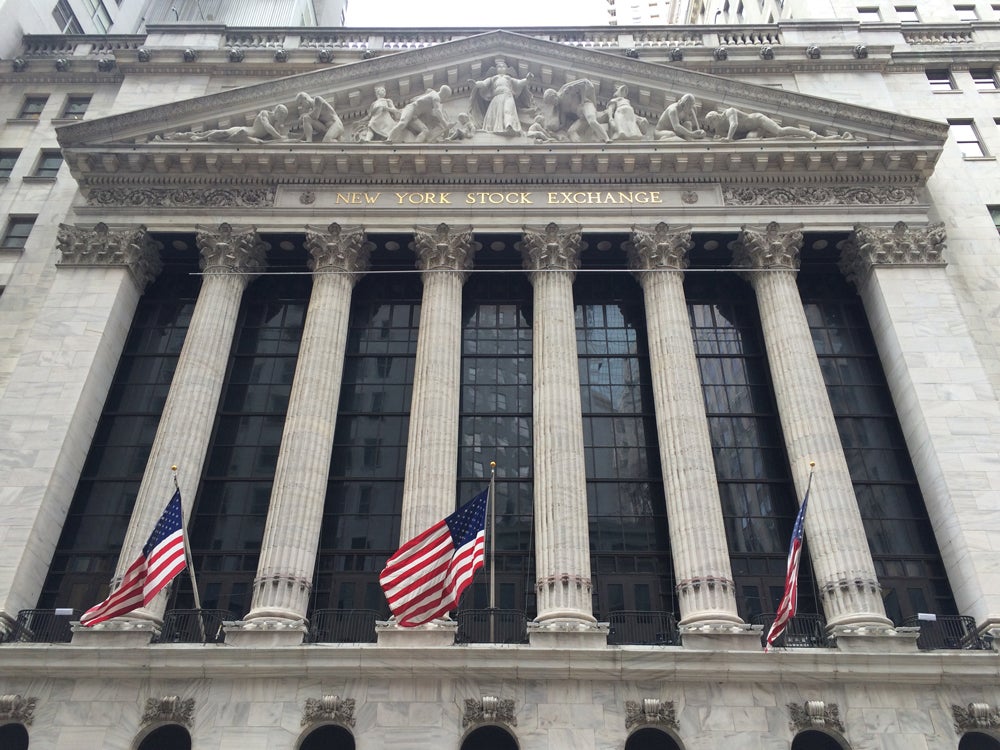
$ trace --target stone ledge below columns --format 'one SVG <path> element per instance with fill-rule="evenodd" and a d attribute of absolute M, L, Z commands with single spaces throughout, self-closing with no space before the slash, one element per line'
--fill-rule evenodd
<path fill-rule="evenodd" d="M 875 625 L 837 625 L 829 629 L 829 635 L 836 640 L 838 650 L 849 653 L 915 653 L 917 649 L 917 640 L 920 634 L 920 627 L 895 627 Z"/>
<path fill-rule="evenodd" d="M 438 619 L 429 623 L 412 627 L 401 627 L 394 621 L 376 621 L 377 642 L 379 646 L 415 648 L 450 646 L 455 645 L 455 637 L 457 630 L 457 622 L 446 619 Z"/>
<path fill-rule="evenodd" d="M 252 620 L 224 622 L 224 628 L 227 645 L 254 648 L 265 648 L 295 646 L 302 645 L 308 632 L 308 627 L 303 619 L 292 620 L 281 618 L 256 618 Z"/>
<path fill-rule="evenodd" d="M 575 619 L 549 619 L 542 622 L 528 622 L 527 629 L 530 646 L 545 648 L 566 648 L 599 649 L 606 648 L 609 629 L 609 623 L 590 623 Z"/>
<path fill-rule="evenodd" d="M 77 622 L 72 623 L 72 645 L 106 648 L 131 648 L 150 645 L 160 634 L 161 630 L 160 624 L 151 620 L 115 619 L 89 627 L 84 626 Z"/>
<path fill-rule="evenodd" d="M 681 644 L 685 649 L 716 651 L 753 651 L 758 652 L 762 650 L 761 637 L 764 629 L 762 625 L 736 624 L 725 622 L 715 622 L 680 626 Z"/>

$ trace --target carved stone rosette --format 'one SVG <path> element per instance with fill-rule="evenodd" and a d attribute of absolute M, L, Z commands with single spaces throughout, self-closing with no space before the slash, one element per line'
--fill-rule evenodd
<path fill-rule="evenodd" d="M 182 699 L 177 695 L 147 699 L 145 708 L 140 725 L 145 726 L 155 722 L 168 722 L 182 725 L 191 728 L 195 703 L 194 698 Z"/>
<path fill-rule="evenodd" d="M 630 730 L 637 726 L 648 725 L 654 725 L 671 729 L 675 731 L 679 729 L 674 702 L 651 698 L 645 698 L 640 701 L 625 701 L 626 719 L 626 729 Z"/>
<path fill-rule="evenodd" d="M 905 222 L 899 221 L 891 228 L 856 225 L 850 238 L 839 244 L 842 254 L 840 266 L 843 273 L 853 284 L 865 278 L 872 267 L 883 265 L 900 265 L 944 267 L 943 253 L 946 247 L 946 232 L 943 223 L 911 228 Z"/>
<path fill-rule="evenodd" d="M 522 253 L 524 268 L 530 272 L 557 270 L 575 272 L 580 266 L 579 254 L 588 246 L 582 240 L 581 230 L 579 226 L 569 228 L 561 231 L 557 224 L 550 223 L 544 227 L 538 228 L 524 227 L 523 237 L 518 246 Z"/>
<path fill-rule="evenodd" d="M 0 695 L 0 722 L 9 721 L 18 722 L 29 727 L 33 723 L 34 713 L 38 698 L 34 697 L 24 697 L 19 694 Z"/>
<path fill-rule="evenodd" d="M 112 230 L 105 223 L 101 222 L 90 228 L 60 223 L 56 240 L 62 257 L 57 265 L 65 267 L 124 266 L 128 268 L 141 290 L 158 275 L 162 267 L 159 251 L 163 245 L 150 237 L 145 226 L 132 227 Z"/>
<path fill-rule="evenodd" d="M 663 269 L 684 270 L 689 266 L 688 254 L 694 245 L 689 225 L 670 229 L 666 223 L 660 222 L 652 228 L 633 227 L 632 240 L 627 246 L 630 268 L 639 276 L 650 271 Z"/>
<path fill-rule="evenodd" d="M 952 703 L 952 711 L 956 732 L 961 733 L 972 730 L 987 729 L 1000 729 L 1000 710 L 993 709 L 988 703 L 974 702 L 965 707 Z"/>
<path fill-rule="evenodd" d="M 251 227 L 233 227 L 227 223 L 223 223 L 216 228 L 198 226 L 196 240 L 198 247 L 201 252 L 201 268 L 204 273 L 237 273 L 254 275 L 264 269 L 266 265 L 265 255 L 270 245 L 259 238 L 255 228 Z"/>
<path fill-rule="evenodd" d="M 836 703 L 827 704 L 822 700 L 806 701 L 802 704 L 792 703 L 787 704 L 790 718 L 789 726 L 794 731 L 800 731 L 821 728 L 834 730 L 842 734 L 845 730 L 839 716 L 839 707 Z"/>
<path fill-rule="evenodd" d="M 465 699 L 465 708 L 462 723 L 464 728 L 474 725 L 488 723 L 501 723 L 513 727 L 517 727 L 517 721 L 515 713 L 515 703 L 513 699 L 507 699 L 494 696 L 482 696 L 481 699 Z"/>
<path fill-rule="evenodd" d="M 797 270 L 799 266 L 799 255 L 803 240 L 801 224 L 782 229 L 777 222 L 771 222 L 764 227 L 744 226 L 738 239 L 728 245 L 734 253 L 734 266 L 750 269 L 784 269 Z"/>
<path fill-rule="evenodd" d="M 416 252 L 418 268 L 423 272 L 447 270 L 463 272 L 463 282 L 471 265 L 474 254 L 481 247 L 480 243 L 474 241 L 472 227 L 451 228 L 448 224 L 442 223 L 434 227 L 420 226 L 415 227 L 413 248 Z"/>
<path fill-rule="evenodd" d="M 305 245 L 311 255 L 308 265 L 313 272 L 338 272 L 352 274 L 353 281 L 357 281 L 369 268 L 369 255 L 372 245 L 366 241 L 365 231 L 360 227 L 342 227 L 334 222 L 325 229 L 307 226 Z"/>
<path fill-rule="evenodd" d="M 355 699 L 343 698 L 336 695 L 328 695 L 318 699 L 307 699 L 304 709 L 301 722 L 302 726 L 322 721 L 331 721 L 351 727 L 355 725 L 354 713 L 355 709 Z"/>

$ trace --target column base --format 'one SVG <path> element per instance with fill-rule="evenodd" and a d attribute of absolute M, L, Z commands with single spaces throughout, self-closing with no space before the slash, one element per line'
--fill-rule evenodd
<path fill-rule="evenodd" d="M 446 619 L 438 619 L 429 623 L 412 627 L 401 627 L 393 620 L 376 622 L 377 644 L 381 646 L 400 648 L 417 648 L 449 646 L 454 645 L 457 628 L 457 622 Z"/>
<path fill-rule="evenodd" d="M 530 646 L 544 648 L 574 648 L 595 649 L 607 647 L 608 623 L 589 622 L 584 620 L 572 618 L 559 618 L 528 622 L 527 629 Z"/>
<path fill-rule="evenodd" d="M 838 650 L 849 653 L 912 653 L 917 651 L 917 639 L 920 634 L 920 627 L 895 627 L 878 624 L 854 624 L 850 625 L 836 625 L 828 629 L 829 635 L 836 640 Z"/>
<path fill-rule="evenodd" d="M 764 626 L 726 622 L 706 622 L 680 626 L 681 644 L 684 649 L 716 651 L 762 651 L 761 638 Z"/>
<path fill-rule="evenodd" d="M 87 628 L 77 622 L 72 624 L 72 645 L 106 648 L 132 648 L 150 645 L 161 633 L 161 623 L 145 619 L 116 618 Z"/>
<path fill-rule="evenodd" d="M 248 620 L 225 623 L 226 645 L 239 647 L 262 648 L 297 646 L 302 645 L 309 630 L 303 619 L 267 618 L 256 618 Z"/>

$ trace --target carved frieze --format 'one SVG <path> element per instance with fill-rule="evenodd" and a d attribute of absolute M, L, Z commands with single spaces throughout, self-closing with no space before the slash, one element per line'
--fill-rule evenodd
<path fill-rule="evenodd" d="M 308 262 L 310 270 L 317 272 L 330 271 L 354 274 L 353 278 L 357 280 L 369 268 L 369 256 L 372 245 L 366 241 L 365 231 L 360 227 L 342 227 L 336 223 L 332 223 L 325 230 L 307 225 L 305 245 L 311 256 Z"/>
<path fill-rule="evenodd" d="M 481 699 L 465 699 L 465 707 L 463 717 L 463 728 L 479 724 L 490 723 L 501 723 L 513 727 L 517 727 L 517 721 L 515 713 L 515 703 L 513 699 L 507 699 L 494 696 L 482 696 Z"/>
<path fill-rule="evenodd" d="M 723 195 L 726 205 L 749 206 L 776 205 L 776 206 L 817 205 L 914 205 L 918 203 L 916 190 L 912 188 L 888 187 L 884 188 L 868 187 L 818 187 L 814 186 L 794 187 L 753 186 L 743 187 L 734 187 L 728 186 L 723 188 Z"/>
<path fill-rule="evenodd" d="M 752 269 L 788 269 L 797 270 L 799 266 L 799 255 L 803 240 L 800 223 L 784 229 L 775 221 L 763 227 L 744 226 L 738 239 L 728 244 L 734 255 L 734 266 Z"/>
<path fill-rule="evenodd" d="M 120 206 L 125 207 L 170 208 L 176 207 L 213 208 L 250 208 L 274 206 L 275 192 L 274 187 L 262 188 L 145 188 L 122 187 L 118 188 L 93 188 L 87 194 L 88 205 L 106 207 Z"/>
<path fill-rule="evenodd" d="M 952 703 L 952 711 L 956 732 L 961 733 L 972 730 L 987 729 L 1000 729 L 1000 710 L 994 709 L 987 703 L 979 702 L 970 703 L 965 707 Z"/>
<path fill-rule="evenodd" d="M 892 228 L 856 225 L 851 237 L 838 245 L 842 252 L 840 267 L 847 278 L 854 283 L 865 277 L 872 267 L 883 265 L 945 266 L 943 253 L 946 248 L 946 233 L 943 222 L 917 227 L 909 227 L 905 222 L 899 221 Z"/>
<path fill-rule="evenodd" d="M 255 228 L 251 227 L 235 228 L 226 222 L 216 227 L 197 226 L 196 244 L 201 252 L 201 267 L 204 272 L 215 273 L 223 272 L 245 274 L 252 276 L 266 267 L 265 255 L 270 245 L 259 238 Z"/>
<path fill-rule="evenodd" d="M 0 695 L 0 722 L 18 722 L 29 727 L 33 722 L 35 709 L 38 699 L 34 697 L 25 697 L 19 694 Z"/>
<path fill-rule="evenodd" d="M 194 698 L 182 699 L 177 695 L 147 699 L 145 709 L 141 721 L 143 726 L 156 722 L 168 722 L 188 727 L 192 726 L 195 703 Z"/>
<path fill-rule="evenodd" d="M 550 223 L 544 227 L 525 227 L 522 239 L 517 245 L 522 254 L 524 268 L 530 272 L 547 271 L 576 271 L 580 265 L 579 254 L 588 246 L 582 239 L 580 226 L 573 227 L 563 230 L 555 223 Z"/>
<path fill-rule="evenodd" d="M 688 267 L 688 253 L 694 245 L 691 235 L 691 226 L 671 228 L 665 223 L 661 222 L 653 227 L 634 227 L 631 241 L 627 246 L 630 267 L 635 272 L 640 273 L 660 269 L 682 270 Z"/>
<path fill-rule="evenodd" d="M 61 257 L 58 265 L 63 267 L 124 266 L 129 269 L 140 288 L 144 289 L 149 282 L 156 277 L 161 269 L 160 251 L 162 244 L 152 239 L 144 226 L 112 230 L 105 223 L 101 222 L 90 228 L 74 225 L 60 224 L 57 239 Z"/>
<path fill-rule="evenodd" d="M 355 698 L 342 698 L 336 695 L 328 695 L 317 699 L 307 699 L 305 705 L 301 722 L 302 726 L 323 721 L 331 721 L 351 727 L 355 726 Z"/>
<path fill-rule="evenodd" d="M 626 729 L 630 730 L 635 727 L 645 725 L 656 725 L 674 730 L 679 729 L 674 702 L 651 698 L 645 698 L 640 701 L 625 701 L 626 719 Z"/>
<path fill-rule="evenodd" d="M 451 228 L 448 224 L 442 223 L 434 227 L 415 227 L 413 248 L 416 252 L 418 268 L 423 272 L 443 270 L 468 271 L 471 266 L 473 257 L 481 245 L 473 239 L 472 227 Z"/>
<path fill-rule="evenodd" d="M 801 704 L 793 703 L 786 704 L 791 718 L 789 724 L 792 731 L 800 731 L 821 728 L 833 730 L 841 733 L 845 731 L 839 716 L 839 706 L 834 703 L 827 704 L 823 701 L 813 700 Z"/>

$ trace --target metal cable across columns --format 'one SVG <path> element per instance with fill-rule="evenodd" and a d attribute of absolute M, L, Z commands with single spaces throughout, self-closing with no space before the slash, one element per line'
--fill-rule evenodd
<path fill-rule="evenodd" d="M 880 589 L 839 434 L 796 283 L 802 239 L 799 227 L 783 229 L 775 221 L 764 227 L 744 227 L 737 241 L 729 244 L 734 253 L 734 265 L 745 270 L 744 274 L 755 290 L 782 429 L 796 490 L 800 500 L 807 487 L 811 460 L 817 463 L 806 522 L 806 536 L 828 627 L 852 626 L 890 632 L 892 624 L 885 614 Z"/>
<path fill-rule="evenodd" d="M 718 622 L 742 625 L 737 608 L 718 485 L 714 470 L 713 454 L 683 285 L 683 271 L 688 265 L 687 255 L 693 244 L 689 227 L 670 229 L 664 222 L 649 228 L 634 228 L 629 249 L 630 266 L 643 288 L 658 439 L 663 475 L 671 544 L 683 627 Z"/>
<path fill-rule="evenodd" d="M 352 289 L 367 269 L 371 246 L 361 228 L 344 228 L 332 223 L 327 229 L 307 227 L 305 244 L 311 255 L 308 268 L 315 273 L 279 451 L 251 607 L 244 621 L 275 620 L 277 625 L 299 623 L 306 618 L 323 515 L 346 348 Z"/>
<path fill-rule="evenodd" d="M 572 284 L 584 245 L 578 228 L 560 229 L 554 222 L 540 228 L 525 228 L 519 247 L 533 287 L 533 376 L 534 392 L 533 419 L 534 501 L 536 548 L 537 623 L 562 622 L 569 624 L 595 624 L 592 612 L 588 520 L 582 416 Z"/>

